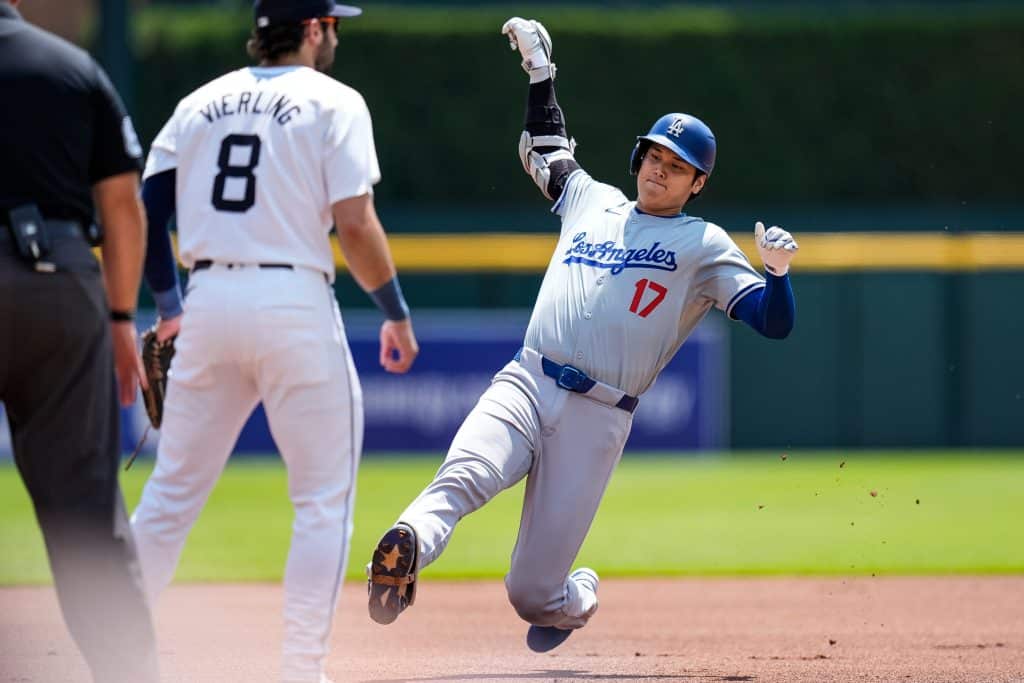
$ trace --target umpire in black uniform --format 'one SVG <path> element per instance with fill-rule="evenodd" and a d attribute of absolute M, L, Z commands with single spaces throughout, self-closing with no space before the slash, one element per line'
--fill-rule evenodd
<path fill-rule="evenodd" d="M 142 151 L 123 106 L 104 72 L 84 51 L 23 21 L 16 9 L 19 0 L 0 0 L 0 265 L 0 397 L 8 412 L 16 465 L 32 499 L 43 535 L 64 620 L 98 682 L 156 683 L 158 676 L 153 629 L 117 478 L 120 452 L 118 393 L 125 406 L 134 400 L 140 375 L 133 318 L 145 248 L 145 219 L 138 200 L 138 175 Z M 103 273 L 89 246 L 101 238 L 93 223 L 95 206 L 103 231 Z"/>

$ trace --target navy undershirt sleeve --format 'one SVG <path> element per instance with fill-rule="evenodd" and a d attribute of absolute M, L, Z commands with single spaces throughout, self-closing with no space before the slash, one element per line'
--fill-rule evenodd
<path fill-rule="evenodd" d="M 148 235 L 144 274 L 146 282 L 153 294 L 160 317 L 164 319 L 172 318 L 182 313 L 182 298 L 180 293 L 179 276 L 168 229 L 168 223 L 175 212 L 175 198 L 176 170 L 172 169 L 146 179 L 142 188 L 142 198 L 146 211 L 148 226 Z"/>
<path fill-rule="evenodd" d="M 788 273 L 780 277 L 766 272 L 766 286 L 752 291 L 737 302 L 732 309 L 732 317 L 743 321 L 766 338 L 780 339 L 786 338 L 793 328 L 795 321 L 795 301 Z"/>

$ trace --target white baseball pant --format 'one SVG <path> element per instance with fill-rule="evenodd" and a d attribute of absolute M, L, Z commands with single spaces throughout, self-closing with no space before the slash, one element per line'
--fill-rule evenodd
<path fill-rule="evenodd" d="M 284 579 L 284 636 L 281 675 L 283 680 L 320 681 L 335 609 L 349 551 L 357 469 L 362 446 L 363 422 L 361 391 L 333 293 L 321 273 L 311 270 L 216 265 L 191 275 L 185 313 L 171 369 L 156 464 L 131 521 L 151 605 L 172 578 L 187 535 L 220 474 L 247 418 L 262 399 L 273 437 L 286 466 L 294 519 Z"/>

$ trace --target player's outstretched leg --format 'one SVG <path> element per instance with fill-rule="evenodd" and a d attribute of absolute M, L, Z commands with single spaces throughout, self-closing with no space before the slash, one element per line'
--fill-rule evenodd
<path fill-rule="evenodd" d="M 391 624 L 402 611 L 413 604 L 416 590 L 416 565 L 418 558 L 418 540 L 412 527 L 403 523 L 398 523 L 386 532 L 377 545 L 367 569 L 368 579 L 368 608 L 371 619 L 381 624 Z"/>
<path fill-rule="evenodd" d="M 443 464 L 433 480 L 398 517 L 400 521 L 381 538 L 367 567 L 369 615 L 375 621 L 384 625 L 393 622 L 401 611 L 413 604 L 418 582 L 416 574 L 440 556 L 458 522 L 525 477 L 533 460 L 534 443 L 540 431 L 535 407 L 536 399 L 521 388 L 528 383 L 515 376 L 525 372 L 518 363 L 512 362 L 512 372 L 507 368 L 499 373 L 457 432 Z M 559 569 L 562 578 L 566 569 Z"/>
<path fill-rule="evenodd" d="M 530 625 L 527 634 L 527 643 L 529 648 L 535 652 L 542 653 L 552 650 L 564 642 L 572 633 L 574 629 L 563 629 L 552 626 L 546 626 Z M 570 579 L 576 583 L 578 589 L 590 591 L 594 597 L 596 611 L 596 595 L 599 583 L 599 577 L 593 569 L 583 567 L 576 570 L 570 574 Z"/>

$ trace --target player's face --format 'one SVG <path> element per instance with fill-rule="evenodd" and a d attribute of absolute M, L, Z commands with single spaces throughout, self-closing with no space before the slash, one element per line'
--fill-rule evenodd
<path fill-rule="evenodd" d="M 657 215 L 674 215 L 680 212 L 693 193 L 700 191 L 706 178 L 703 174 L 698 177 L 697 169 L 664 146 L 653 143 L 644 156 L 637 176 L 638 208 L 645 212 Z"/>

